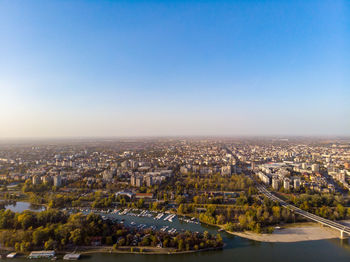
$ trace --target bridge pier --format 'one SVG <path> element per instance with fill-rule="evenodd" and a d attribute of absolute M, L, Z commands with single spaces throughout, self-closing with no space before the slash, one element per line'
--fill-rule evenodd
<path fill-rule="evenodd" d="M 347 238 L 343 235 L 345 234 L 343 230 L 341 230 L 340 233 L 340 239 L 345 239 Z"/>

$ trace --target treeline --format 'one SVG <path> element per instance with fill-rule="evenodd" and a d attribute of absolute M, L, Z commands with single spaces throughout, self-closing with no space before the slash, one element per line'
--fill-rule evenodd
<path fill-rule="evenodd" d="M 328 219 L 335 220 L 345 219 L 350 217 L 350 208 L 344 207 L 349 205 L 348 201 L 345 201 L 342 196 L 338 195 L 326 194 L 321 195 L 321 194 L 303 194 L 299 195 L 293 195 L 289 197 L 289 202 L 298 207 L 306 211 L 313 213 L 317 215 Z"/>
<path fill-rule="evenodd" d="M 31 185 L 26 182 L 22 189 L 28 197 L 30 202 L 34 204 L 46 204 L 50 208 L 63 208 L 67 206 L 78 207 L 85 206 L 89 206 L 93 208 L 106 208 L 113 207 L 114 202 L 117 200 L 114 193 L 105 194 L 100 191 L 93 192 L 82 196 L 81 192 L 60 193 L 51 191 L 49 189 L 46 185 Z M 39 189 L 41 190 L 33 190 L 33 188 Z M 55 187 L 52 188 L 55 189 Z"/>
<path fill-rule="evenodd" d="M 122 246 L 147 246 L 169 248 L 174 248 L 179 251 L 183 251 L 196 250 L 208 248 L 219 248 L 223 246 L 223 242 L 222 237 L 218 233 L 215 237 L 206 231 L 202 234 L 203 233 L 194 233 L 187 231 L 183 233 L 175 234 L 169 234 L 164 232 L 148 230 L 131 232 L 126 229 L 122 230 L 117 230 L 117 243 L 112 246 L 116 249 Z"/>
<path fill-rule="evenodd" d="M 94 214 L 84 215 L 81 213 L 72 214 L 52 209 L 41 212 L 37 212 L 25 211 L 21 213 L 15 213 L 9 210 L 0 210 L 0 244 L 5 247 L 10 247 L 22 252 L 39 249 L 45 249 L 49 250 L 54 249 L 62 250 L 82 245 L 86 246 L 95 245 L 108 245 L 117 248 L 123 246 L 155 246 L 172 247 L 178 250 L 192 250 L 213 247 L 221 247 L 223 244 L 220 236 L 213 236 L 207 233 L 203 234 L 189 232 L 172 234 L 161 232 L 157 232 L 150 230 L 139 230 L 131 228 L 127 228 L 121 224 L 114 223 L 109 220 L 103 220 L 101 216 Z"/>
<path fill-rule="evenodd" d="M 286 223 L 295 221 L 300 218 L 294 216 L 289 210 L 283 208 L 278 204 L 266 199 L 264 199 L 261 203 L 253 201 L 250 197 L 241 196 L 240 205 L 205 205 L 205 212 L 200 213 L 199 216 L 200 221 L 205 223 L 224 226 L 228 231 L 235 231 L 250 230 L 258 233 L 271 231 L 271 226 L 285 221 Z M 196 206 L 192 205 L 181 204 L 178 209 L 178 212 L 182 214 L 193 214 L 196 210 Z"/>

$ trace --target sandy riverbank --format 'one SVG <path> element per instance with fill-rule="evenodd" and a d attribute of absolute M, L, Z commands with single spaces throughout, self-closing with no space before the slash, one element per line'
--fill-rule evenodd
<path fill-rule="evenodd" d="M 227 232 L 235 235 L 245 238 L 257 241 L 266 242 L 297 242 L 304 241 L 319 240 L 339 238 L 339 232 L 327 227 L 323 227 L 316 223 L 301 223 L 299 224 L 288 225 L 280 229 L 276 229 L 272 234 L 258 234 L 251 232 L 245 231 L 247 232 Z M 350 221 L 345 221 L 348 223 Z"/>

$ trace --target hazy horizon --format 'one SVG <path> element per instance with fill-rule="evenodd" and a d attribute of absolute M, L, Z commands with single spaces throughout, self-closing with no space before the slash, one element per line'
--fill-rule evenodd
<path fill-rule="evenodd" d="M 204 1 L 193 2 L 179 1 L 171 2 L 149 1 L 118 2 L 108 1 L 11 1 L 0 2 L 0 139 L 17 139 L 38 138 L 173 137 L 204 136 L 215 137 L 256 136 L 350 136 L 350 51 L 350 10 L 348 1 L 293 1 L 287 2 L 265 1 Z"/>

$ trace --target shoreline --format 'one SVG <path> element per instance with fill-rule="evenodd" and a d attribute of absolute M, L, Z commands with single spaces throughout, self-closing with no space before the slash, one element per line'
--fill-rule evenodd
<path fill-rule="evenodd" d="M 63 258 L 64 255 L 70 253 L 77 253 L 84 257 L 92 254 L 125 254 L 148 255 L 174 255 L 187 254 L 201 252 L 219 250 L 221 250 L 225 247 L 208 248 L 196 250 L 190 250 L 178 251 L 173 248 L 167 248 L 145 247 L 131 246 L 127 246 L 121 249 L 116 250 L 109 246 L 102 246 L 98 247 L 84 247 L 83 250 L 77 250 L 73 252 L 66 250 L 56 251 L 56 257 Z M 18 252 L 9 249 L 5 249 L 1 248 L 0 251 L 2 253 L 6 253 L 15 252 L 17 253 L 16 258 L 27 258 L 31 251 L 25 252 Z M 131 248 L 137 249 L 137 251 L 130 251 Z"/>
<path fill-rule="evenodd" d="M 310 241 L 336 239 L 340 239 L 340 232 L 331 228 L 327 227 L 315 222 L 302 222 L 285 224 L 279 229 L 275 229 L 273 233 L 257 233 L 250 231 L 234 231 L 234 232 L 225 230 L 224 226 L 201 222 L 203 224 L 214 227 L 218 227 L 218 233 L 222 232 L 250 240 L 261 242 L 272 243 L 288 243 Z M 342 223 L 350 227 L 350 220 L 341 220 Z M 350 238 L 350 234 L 348 237 Z"/>
<path fill-rule="evenodd" d="M 305 223 L 287 224 L 280 229 L 276 229 L 273 233 L 269 234 L 264 233 L 260 234 L 249 231 L 240 232 L 236 232 L 224 231 L 229 234 L 237 236 L 251 240 L 262 242 L 275 243 L 288 243 L 308 241 L 325 240 L 330 239 L 334 239 L 339 238 L 340 233 L 333 229 L 311 222 Z"/>
<path fill-rule="evenodd" d="M 217 250 L 220 250 L 224 248 L 224 245 L 223 247 L 199 249 L 200 250 L 190 250 L 178 251 L 175 249 L 169 248 L 165 248 L 143 247 L 135 247 L 131 246 L 133 247 L 125 247 L 125 251 L 123 250 L 115 250 L 111 248 L 109 248 L 93 249 L 80 252 L 76 251 L 82 255 L 85 255 L 97 253 L 114 254 L 112 253 L 119 254 L 129 254 L 148 255 L 171 255 L 184 254 L 201 252 Z M 143 251 L 130 251 L 130 248 L 143 249 Z M 146 251 L 148 250 L 154 250 L 152 251 Z"/>

